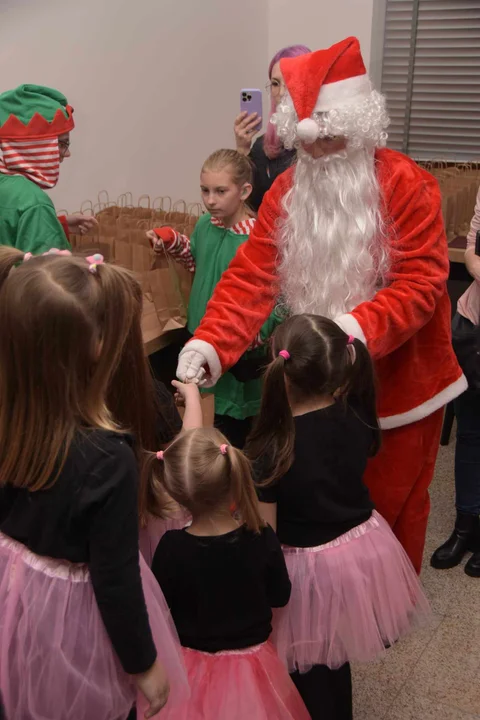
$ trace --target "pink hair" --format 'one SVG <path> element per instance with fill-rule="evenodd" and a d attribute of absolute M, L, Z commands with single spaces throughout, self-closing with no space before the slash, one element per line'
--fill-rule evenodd
<path fill-rule="evenodd" d="M 283 151 L 283 146 L 277 135 L 276 127 L 270 121 L 271 116 L 275 112 L 276 108 L 272 95 L 271 107 L 263 144 L 265 153 L 271 160 L 276 157 Z M 284 48 L 278 51 L 271 60 L 269 67 L 269 79 L 271 79 L 273 68 L 282 58 L 293 58 L 312 52 L 309 48 L 303 45 L 292 45 Z"/>

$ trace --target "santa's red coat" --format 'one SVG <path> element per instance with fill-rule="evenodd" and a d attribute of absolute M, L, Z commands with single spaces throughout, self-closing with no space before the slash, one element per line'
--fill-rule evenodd
<path fill-rule="evenodd" d="M 441 209 L 441 194 L 436 180 L 406 156 L 387 148 L 376 152 L 376 170 L 383 197 L 391 254 L 391 263 L 387 286 L 378 292 L 372 300 L 360 304 L 350 313 L 335 319 L 344 330 L 365 341 L 375 363 L 379 381 L 379 411 L 382 427 L 391 428 L 409 424 L 429 415 L 462 392 L 468 386 L 451 347 L 451 308 L 446 286 L 449 269 L 448 250 Z M 206 314 L 195 334 L 192 346 L 204 351 L 212 368 L 220 363 L 224 371 L 233 365 L 247 348 L 272 310 L 279 292 L 277 271 L 278 255 L 275 240 L 277 222 L 282 213 L 281 200 L 293 183 L 293 167 L 278 178 L 264 199 L 255 228 L 222 277 L 208 306 Z M 215 353 L 203 343 L 213 346 Z"/>

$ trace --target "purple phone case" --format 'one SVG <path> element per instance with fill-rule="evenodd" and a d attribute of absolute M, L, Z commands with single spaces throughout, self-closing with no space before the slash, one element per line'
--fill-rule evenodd
<path fill-rule="evenodd" d="M 240 106 L 241 112 L 247 112 L 248 114 L 257 113 L 261 119 L 263 115 L 262 92 L 260 89 L 252 89 L 246 88 L 241 90 L 240 99 Z M 261 130 L 261 125 L 259 125 L 258 130 Z"/>

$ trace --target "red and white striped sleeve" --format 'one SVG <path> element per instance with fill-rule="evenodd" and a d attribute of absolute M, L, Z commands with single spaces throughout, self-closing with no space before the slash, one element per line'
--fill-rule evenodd
<path fill-rule="evenodd" d="M 189 272 L 195 272 L 195 260 L 191 251 L 191 245 L 190 240 L 186 235 L 182 235 L 172 228 L 168 227 L 156 228 L 154 232 L 161 241 L 158 246 L 154 246 L 155 252 L 161 252 L 163 246 L 168 253 L 176 260 L 182 264 Z"/>
<path fill-rule="evenodd" d="M 195 260 L 191 252 L 190 239 L 186 236 L 175 231 L 175 237 L 172 242 L 165 246 L 165 248 L 169 253 L 173 257 L 185 267 L 189 271 L 193 273 L 195 272 Z"/>

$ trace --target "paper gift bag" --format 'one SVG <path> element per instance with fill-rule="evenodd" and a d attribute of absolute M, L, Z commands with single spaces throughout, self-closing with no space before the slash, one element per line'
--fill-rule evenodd
<path fill-rule="evenodd" d="M 148 271 L 140 272 L 139 276 L 147 301 L 153 303 L 157 317 L 160 333 L 185 327 L 187 320 L 187 306 L 181 290 L 179 279 L 171 261 L 166 264 L 155 257 L 152 269 Z"/>

